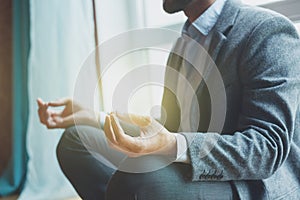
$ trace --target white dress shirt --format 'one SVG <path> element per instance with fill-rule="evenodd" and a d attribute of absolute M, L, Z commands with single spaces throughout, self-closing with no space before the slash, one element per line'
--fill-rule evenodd
<path fill-rule="evenodd" d="M 226 0 L 216 0 L 205 12 L 192 23 L 187 21 L 183 27 L 182 34 L 187 36 L 201 44 L 204 48 L 204 49 L 208 50 L 210 44 L 211 38 L 209 34 L 215 25 L 220 15 L 225 4 Z M 190 104 L 186 103 L 185 104 L 186 100 L 192 98 L 192 94 L 186 94 L 188 93 L 186 89 L 186 84 L 179 81 L 177 85 L 176 95 L 178 99 L 182 102 L 181 107 L 181 112 L 182 112 L 181 116 L 183 119 L 187 119 L 190 112 Z M 190 161 L 187 151 L 188 147 L 185 137 L 179 133 L 175 133 L 176 138 L 177 142 L 177 151 L 176 162 L 180 162 L 189 163 Z M 180 73 L 188 80 L 193 80 L 193 74 L 189 72 L 192 71 L 188 68 L 191 67 L 190 65 L 186 67 L 184 66 L 180 68 Z M 191 52 L 191 49 L 187 48 L 186 53 Z M 199 56 L 198 54 L 194 56 Z"/>

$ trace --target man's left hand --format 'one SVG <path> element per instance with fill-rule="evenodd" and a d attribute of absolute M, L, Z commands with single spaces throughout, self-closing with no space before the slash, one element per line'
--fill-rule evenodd
<path fill-rule="evenodd" d="M 141 116 L 130 114 L 120 114 L 112 113 L 106 117 L 104 127 L 104 131 L 109 143 L 111 147 L 119 151 L 124 153 L 130 157 L 137 157 L 151 154 L 160 155 L 166 155 L 175 157 L 177 149 L 176 146 L 176 139 L 175 135 L 171 133 L 158 122 L 154 119 L 150 117 L 146 116 Z M 126 122 L 139 127 L 140 129 L 140 134 L 137 138 L 126 134 L 119 123 L 119 119 Z"/>

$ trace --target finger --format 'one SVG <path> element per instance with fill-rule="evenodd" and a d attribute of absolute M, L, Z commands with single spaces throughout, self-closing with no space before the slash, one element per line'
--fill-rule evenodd
<path fill-rule="evenodd" d="M 75 121 L 72 115 L 63 118 L 58 116 L 57 117 L 53 117 L 53 120 L 56 125 L 57 128 L 65 128 L 69 127 L 73 125 L 75 125 Z"/>
<path fill-rule="evenodd" d="M 44 104 L 44 103 L 41 98 L 37 98 L 37 103 L 39 107 L 43 106 Z"/>
<path fill-rule="evenodd" d="M 149 137 L 151 137 L 157 134 L 164 132 L 166 132 L 166 130 L 163 125 L 162 125 L 154 119 L 153 119 L 151 123 L 151 125 L 142 127 L 140 128 L 142 133 L 145 133 L 141 135 L 143 135 Z"/>
<path fill-rule="evenodd" d="M 135 153 L 132 151 L 131 152 L 131 148 L 129 148 L 123 144 L 119 145 L 121 144 L 118 144 L 114 143 L 109 140 L 107 141 L 109 146 L 109 147 L 125 154 L 129 157 L 138 157 L 143 155 L 145 154 Z M 113 121 L 111 118 L 111 122 Z"/>
<path fill-rule="evenodd" d="M 111 148 L 115 149 L 131 157 L 136 157 L 140 156 L 139 154 L 135 155 L 135 153 L 131 151 L 131 148 L 127 148 L 131 146 L 126 143 L 118 143 L 120 142 L 116 139 L 116 135 L 118 135 L 114 133 L 114 126 L 116 129 L 116 120 L 110 115 L 111 116 L 107 116 L 107 119 L 104 126 L 104 131 L 108 139 L 108 142 Z M 123 134 L 125 135 L 124 132 Z"/>
<path fill-rule="evenodd" d="M 54 119 L 48 119 L 48 121 L 47 119 L 45 123 L 44 123 L 47 128 L 50 129 L 58 128 L 57 125 L 53 120 Z"/>
<path fill-rule="evenodd" d="M 40 108 L 47 108 L 48 107 L 48 103 L 44 102 L 41 98 L 37 98 L 37 103 Z"/>
<path fill-rule="evenodd" d="M 48 120 L 46 126 L 47 124 L 47 128 L 50 129 L 65 128 L 72 126 L 70 125 L 67 123 L 66 123 L 62 120 L 55 119 L 53 118 L 52 120 Z"/>
<path fill-rule="evenodd" d="M 55 101 L 53 101 L 49 102 L 48 105 L 53 107 L 64 106 L 72 101 L 71 100 L 70 98 L 63 98 Z"/>
<path fill-rule="evenodd" d="M 38 115 L 41 123 L 45 124 L 49 116 L 48 117 L 48 112 L 51 112 L 46 110 L 48 109 L 42 108 L 44 107 L 39 107 L 38 111 Z"/>
<path fill-rule="evenodd" d="M 126 114 L 116 113 L 117 117 L 124 121 L 128 123 L 134 124 L 141 127 L 150 125 L 152 121 L 151 117 L 147 116 L 143 116 L 132 114 Z"/>
<path fill-rule="evenodd" d="M 142 141 L 136 140 L 132 137 L 125 134 L 121 127 L 115 114 L 112 114 L 111 121 L 114 133 L 116 138 L 119 143 L 119 147 L 120 147 L 126 151 L 130 152 L 131 153 L 135 153 L 142 154 L 145 148 L 145 143 L 144 145 Z"/>
<path fill-rule="evenodd" d="M 44 114 L 41 113 L 39 109 L 38 113 L 39 119 L 42 124 L 46 124 L 46 120 L 47 121 L 45 117 L 44 118 Z"/>
<path fill-rule="evenodd" d="M 114 135 L 117 141 L 119 141 L 125 137 L 126 137 L 126 136 L 123 130 L 120 125 L 118 120 L 115 114 L 111 114 L 111 123 Z"/>
<path fill-rule="evenodd" d="M 116 142 L 116 138 L 114 136 L 113 131 L 111 125 L 111 121 L 110 116 L 106 116 L 104 127 L 104 132 L 106 136 L 106 137 L 111 143 L 115 144 Z"/>
<path fill-rule="evenodd" d="M 51 117 L 61 117 L 62 116 L 62 112 L 54 112 L 54 110 L 51 114 Z"/>

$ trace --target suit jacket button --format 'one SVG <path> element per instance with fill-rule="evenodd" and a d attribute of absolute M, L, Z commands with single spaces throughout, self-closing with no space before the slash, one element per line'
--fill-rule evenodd
<path fill-rule="evenodd" d="M 199 176 L 199 180 L 203 179 L 203 174 L 200 174 Z"/>
<path fill-rule="evenodd" d="M 223 178 L 223 175 L 221 174 L 217 176 L 218 181 L 219 180 Z"/>
<path fill-rule="evenodd" d="M 211 180 L 212 176 L 213 175 L 207 175 L 207 179 L 210 180 Z"/>

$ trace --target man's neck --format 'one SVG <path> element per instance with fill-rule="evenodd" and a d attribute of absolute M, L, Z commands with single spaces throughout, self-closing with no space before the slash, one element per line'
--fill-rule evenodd
<path fill-rule="evenodd" d="M 188 18 L 189 21 L 192 22 L 194 21 L 204 13 L 216 0 L 194 0 L 183 10 L 185 14 Z"/>

